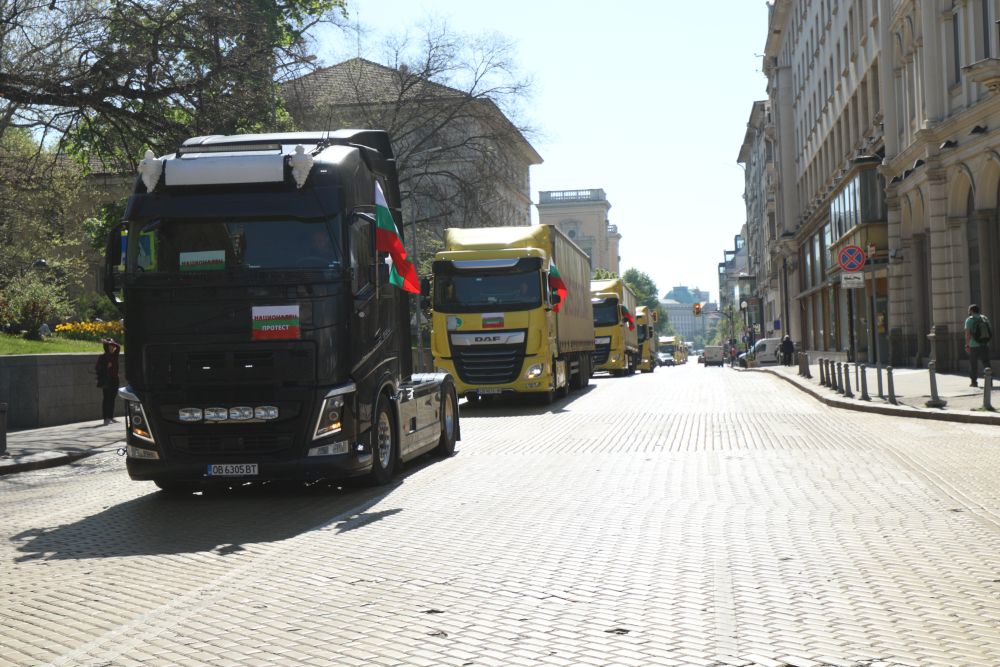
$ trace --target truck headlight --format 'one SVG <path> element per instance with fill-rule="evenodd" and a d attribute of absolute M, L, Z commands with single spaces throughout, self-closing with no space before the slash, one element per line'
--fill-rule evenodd
<path fill-rule="evenodd" d="M 534 379 L 541 376 L 545 369 L 544 363 L 538 363 L 530 366 L 525 374 L 526 379 Z"/>
<path fill-rule="evenodd" d="M 333 396 L 335 397 L 326 398 L 323 402 L 313 438 L 314 440 L 340 431 L 342 426 L 342 414 L 344 403 L 343 396 Z"/>
<path fill-rule="evenodd" d="M 138 439 L 145 441 L 151 444 L 155 444 L 148 421 L 145 415 L 142 405 L 139 401 L 133 401 L 131 400 L 127 402 L 128 410 L 128 424 L 129 432 Z"/>

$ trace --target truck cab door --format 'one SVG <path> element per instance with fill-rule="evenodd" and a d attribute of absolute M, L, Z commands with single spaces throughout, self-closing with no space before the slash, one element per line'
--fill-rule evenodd
<path fill-rule="evenodd" d="M 372 371 L 373 359 L 372 351 L 377 345 L 376 335 L 379 324 L 377 285 L 375 278 L 375 257 L 374 222 L 367 216 L 357 215 L 351 223 L 349 241 L 352 301 L 350 347 L 352 374 L 360 386 Z"/>

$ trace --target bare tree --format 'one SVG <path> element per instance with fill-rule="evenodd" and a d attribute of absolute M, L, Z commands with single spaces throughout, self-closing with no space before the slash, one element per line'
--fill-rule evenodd
<path fill-rule="evenodd" d="M 437 24 L 423 30 L 417 39 L 409 35 L 389 40 L 382 64 L 359 57 L 313 72 L 284 86 L 287 109 L 301 127 L 328 128 L 359 126 L 385 129 L 391 136 L 397 156 L 405 224 L 416 224 L 438 234 L 448 226 L 489 226 L 530 224 L 530 199 L 527 175 L 529 166 L 542 161 L 525 137 L 531 130 L 519 122 L 519 108 L 530 93 L 530 82 L 518 74 L 513 44 L 499 35 L 465 36 L 451 32 L 446 25 Z"/>

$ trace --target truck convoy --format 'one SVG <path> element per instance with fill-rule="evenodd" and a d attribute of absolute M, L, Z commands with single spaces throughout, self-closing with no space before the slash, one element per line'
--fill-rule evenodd
<path fill-rule="evenodd" d="M 415 272 L 409 271 L 399 235 L 400 199 L 395 160 L 387 133 L 371 129 L 281 134 L 201 137 L 188 140 L 175 153 L 158 159 L 148 152 L 121 222 L 110 235 L 106 253 L 106 291 L 124 312 L 127 386 L 119 392 L 126 402 L 127 468 L 132 480 L 151 480 L 167 492 L 190 492 L 209 485 L 235 485 L 249 481 L 310 480 L 365 476 L 371 484 L 386 484 L 400 463 L 431 450 L 448 457 L 460 436 L 456 391 L 448 373 L 411 374 L 409 297 L 396 284 L 417 291 Z"/>
<path fill-rule="evenodd" d="M 638 306 L 636 310 L 636 328 L 639 350 L 638 370 L 643 373 L 654 372 L 659 362 L 657 354 L 658 350 L 658 339 L 654 330 L 655 324 L 658 320 L 658 312 L 645 306 Z"/>
<path fill-rule="evenodd" d="M 591 281 L 591 297 L 594 318 L 596 371 L 605 371 L 618 376 L 634 373 L 638 365 L 639 357 L 638 338 L 635 322 L 635 316 L 637 301 L 635 294 L 621 278 Z"/>
<path fill-rule="evenodd" d="M 590 275 L 588 255 L 552 225 L 526 227 L 447 229 L 444 235 L 444 249 L 436 254 L 433 264 L 433 284 L 425 289 L 431 298 L 433 331 L 431 345 L 435 367 L 455 377 L 456 389 L 471 401 L 500 394 L 534 394 L 546 403 L 590 384 L 595 333 L 588 286 Z"/>

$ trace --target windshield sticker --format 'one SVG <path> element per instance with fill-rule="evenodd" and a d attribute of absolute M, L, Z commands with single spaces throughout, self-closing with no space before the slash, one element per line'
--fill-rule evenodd
<path fill-rule="evenodd" d="M 179 255 L 179 271 L 198 271 L 221 270 L 225 269 L 225 250 L 219 250 L 216 251 L 181 252 Z"/>
<path fill-rule="evenodd" d="M 446 322 L 447 326 L 447 330 L 451 331 L 460 329 L 462 325 L 462 321 L 460 317 L 448 316 Z"/>
<path fill-rule="evenodd" d="M 287 305 L 285 306 L 264 306 L 252 308 L 252 340 L 300 339 L 299 305 Z"/>
<path fill-rule="evenodd" d="M 486 329 L 495 328 L 504 328 L 504 317 L 503 313 L 484 313 L 482 316 L 482 328 Z"/>

